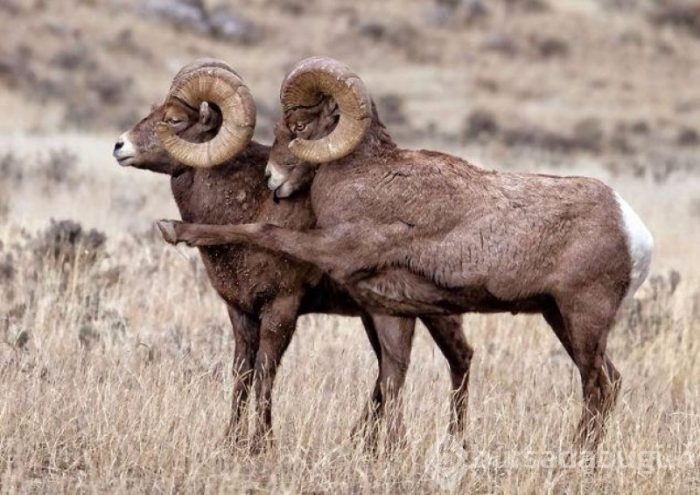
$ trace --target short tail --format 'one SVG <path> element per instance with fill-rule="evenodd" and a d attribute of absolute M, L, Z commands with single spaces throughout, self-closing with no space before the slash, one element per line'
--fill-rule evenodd
<path fill-rule="evenodd" d="M 630 282 L 628 290 L 625 296 L 625 300 L 631 299 L 647 277 L 649 272 L 654 245 L 653 237 L 638 215 L 634 211 L 630 206 L 619 194 L 615 193 L 617 201 L 620 207 L 623 226 L 627 242 L 628 249 L 632 265 L 630 276 Z"/>

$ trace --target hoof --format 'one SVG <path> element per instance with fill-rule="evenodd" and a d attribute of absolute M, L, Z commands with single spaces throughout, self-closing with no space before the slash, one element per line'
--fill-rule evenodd
<path fill-rule="evenodd" d="M 165 241 L 171 244 L 177 244 L 177 237 L 175 227 L 175 222 L 168 220 L 161 220 L 156 222 L 156 224 L 161 233 L 162 236 Z"/>

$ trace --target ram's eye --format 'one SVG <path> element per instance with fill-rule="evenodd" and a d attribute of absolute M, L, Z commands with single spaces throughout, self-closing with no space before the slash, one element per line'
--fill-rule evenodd
<path fill-rule="evenodd" d="M 307 123 L 303 122 L 296 122 L 298 123 L 294 124 L 294 129 L 293 127 L 294 132 L 300 132 L 304 130 L 307 126 Z"/>
<path fill-rule="evenodd" d="M 182 119 L 174 117 L 170 117 L 166 119 L 166 122 L 173 125 L 176 125 L 182 122 Z"/>

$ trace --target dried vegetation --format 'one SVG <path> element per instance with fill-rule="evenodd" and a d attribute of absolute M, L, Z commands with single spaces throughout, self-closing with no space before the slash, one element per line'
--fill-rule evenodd
<path fill-rule="evenodd" d="M 229 60 L 251 84 L 260 108 L 260 135 L 267 136 L 276 112 L 279 83 L 287 63 L 326 48 L 329 55 L 345 60 L 367 79 L 385 121 L 402 144 L 446 149 L 493 167 L 592 174 L 606 178 L 628 198 L 654 232 L 657 248 L 651 278 L 621 314 L 608 346 L 623 376 L 623 392 L 602 448 L 627 455 L 652 450 L 670 456 L 689 451 L 696 455 L 695 470 L 662 468 L 646 474 L 633 469 L 490 468 L 468 470 L 457 492 L 696 492 L 700 451 L 700 301 L 698 260 L 700 197 L 698 193 L 700 98 L 695 80 L 699 72 L 696 1 L 623 0 L 590 2 L 512 1 L 359 2 L 348 7 L 318 0 L 253 0 L 226 11 L 217 9 L 226 2 L 174 0 L 70 0 L 70 17 L 63 2 L 3 0 L 0 5 L 4 42 L 0 48 L 0 103 L 11 109 L 1 128 L 29 136 L 21 141 L 6 132 L 0 140 L 0 493 L 89 492 L 437 492 L 437 486 L 424 472 L 425 452 L 447 425 L 449 378 L 445 364 L 425 331 L 418 332 L 405 394 L 406 443 L 395 452 L 370 456 L 348 435 L 374 378 L 374 357 L 358 321 L 322 316 L 303 317 L 281 369 L 275 392 L 275 447 L 259 457 L 218 443 L 229 411 L 232 340 L 224 306 L 212 291 L 195 251 L 165 247 L 149 227 L 153 218 L 174 216 L 166 180 L 117 168 L 108 154 L 114 138 L 163 96 L 177 67 L 199 56 L 212 55 Z M 565 352 L 539 318 L 468 315 L 464 330 L 475 349 L 467 443 L 474 452 L 557 451 L 568 448 L 580 405 L 578 379 Z M 79 129 L 82 135 L 45 137 L 67 129 Z M 575 3 L 587 9 L 567 11 Z"/>

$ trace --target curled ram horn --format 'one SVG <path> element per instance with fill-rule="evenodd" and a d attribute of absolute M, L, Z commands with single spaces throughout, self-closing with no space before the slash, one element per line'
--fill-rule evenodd
<path fill-rule="evenodd" d="M 222 60 L 208 57 L 204 57 L 196 60 L 182 67 L 174 77 L 170 89 L 170 93 L 172 91 L 178 81 L 185 75 L 194 71 L 205 68 L 215 67 L 229 71 L 240 78 L 240 76 L 229 64 Z"/>
<path fill-rule="evenodd" d="M 284 111 L 317 104 L 321 95 L 327 95 L 334 99 L 340 109 L 340 119 L 334 130 L 323 138 L 314 140 L 296 139 L 289 144 L 290 151 L 301 160 L 313 163 L 321 163 L 339 159 L 351 153 L 361 141 L 369 128 L 372 118 L 372 105 L 368 90 L 360 78 L 346 65 L 334 59 L 325 57 L 311 57 L 298 62 L 286 76 L 281 86 L 280 99 Z"/>
<path fill-rule="evenodd" d="M 210 59 L 202 59 L 182 68 L 174 79 L 168 98 L 177 99 L 194 108 L 198 108 L 205 101 L 216 105 L 222 113 L 222 124 L 216 136 L 209 141 L 202 143 L 193 143 L 178 137 L 165 122 L 159 123 L 155 129 L 164 147 L 175 159 L 189 166 L 204 168 L 212 167 L 222 163 L 239 153 L 252 139 L 255 126 L 256 110 L 253 98 L 244 82 L 228 65 L 221 61 Z"/>

